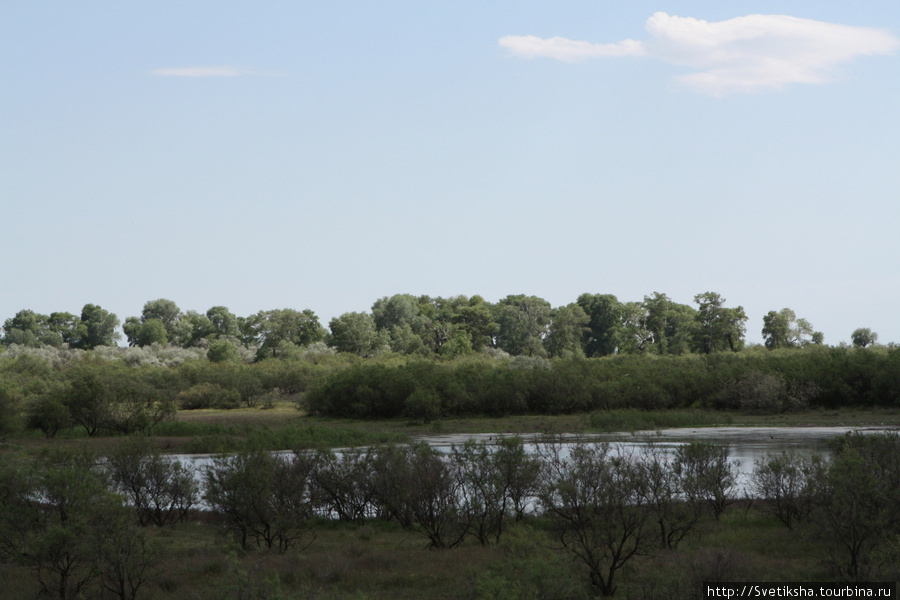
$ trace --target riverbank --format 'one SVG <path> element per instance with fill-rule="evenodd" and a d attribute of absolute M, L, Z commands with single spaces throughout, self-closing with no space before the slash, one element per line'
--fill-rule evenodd
<path fill-rule="evenodd" d="M 356 420 L 309 416 L 296 409 L 296 403 L 283 399 L 269 408 L 215 409 L 179 411 L 174 420 L 159 424 L 151 435 L 166 453 L 211 453 L 238 450 L 249 447 L 271 450 L 359 446 L 381 443 L 400 443 L 419 437 L 440 434 L 481 434 L 485 433 L 534 434 L 625 432 L 662 429 L 724 426 L 741 427 L 841 427 L 900 427 L 900 408 L 850 408 L 831 410 L 816 409 L 767 415 L 720 410 L 684 409 L 649 411 L 625 409 L 566 415 L 525 415 L 444 419 L 428 422 L 399 419 L 377 420 Z M 125 437 L 113 435 L 87 436 L 80 427 L 62 430 L 55 438 L 47 439 L 35 431 L 12 436 L 0 445 L 0 454 L 33 455 L 49 448 L 87 444 L 101 454 L 118 445 Z"/>

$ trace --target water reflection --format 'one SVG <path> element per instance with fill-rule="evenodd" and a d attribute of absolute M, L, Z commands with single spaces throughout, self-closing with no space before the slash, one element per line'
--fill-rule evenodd
<path fill-rule="evenodd" d="M 852 431 L 866 434 L 896 431 L 898 428 L 870 427 L 710 427 L 706 428 L 687 428 L 640 431 L 629 433 L 579 434 L 561 434 L 553 438 L 564 443 L 603 441 L 610 443 L 613 449 L 638 455 L 646 451 L 651 445 L 672 450 L 682 445 L 695 441 L 706 441 L 729 445 L 730 459 L 739 462 L 738 490 L 743 490 L 748 482 L 756 461 L 766 456 L 788 450 L 811 453 L 816 452 L 829 454 L 828 441 Z M 494 444 L 506 437 L 516 437 L 512 434 L 496 433 L 480 434 L 453 434 L 424 436 L 417 438 L 443 452 L 449 453 L 453 445 L 460 445 L 470 440 L 480 443 Z M 212 463 L 213 455 L 173 455 L 172 459 L 180 460 L 184 465 L 193 468 L 199 480 L 202 476 L 203 469 Z M 543 434 L 518 434 L 529 453 L 536 453 L 542 443 L 546 443 L 548 438 Z"/>

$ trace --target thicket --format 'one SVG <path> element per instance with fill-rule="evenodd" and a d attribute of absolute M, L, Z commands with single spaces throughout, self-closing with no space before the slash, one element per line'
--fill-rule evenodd
<path fill-rule="evenodd" d="M 631 454 L 602 443 L 565 444 L 550 438 L 535 454 L 527 453 L 521 439 L 511 438 L 492 446 L 470 442 L 443 454 L 426 445 L 384 446 L 343 453 L 298 451 L 292 454 L 249 452 L 221 456 L 201 472 L 204 505 L 245 552 L 302 553 L 337 519 L 361 527 L 387 522 L 422 537 L 423 546 L 448 552 L 470 540 L 470 547 L 503 545 L 513 524 L 531 529 L 536 540 L 547 540 L 534 556 L 553 564 L 546 551 L 554 545 L 579 576 L 583 591 L 561 597 L 613 596 L 624 571 L 637 560 L 671 552 L 700 530 L 719 527 L 727 505 L 749 495 L 817 549 L 820 563 L 836 581 L 863 581 L 897 576 L 900 506 L 896 499 L 900 476 L 900 438 L 897 434 L 855 435 L 837 440 L 832 460 L 792 454 L 773 455 L 757 463 L 749 492 L 735 486 L 735 464 L 728 460 L 728 447 L 702 442 L 685 445 L 672 452 L 657 447 L 644 454 Z M 158 579 L 162 548 L 158 537 L 147 535 L 148 527 L 178 528 L 198 489 L 174 502 L 168 490 L 185 489 L 185 469 L 172 462 L 166 467 L 145 440 L 135 439 L 102 462 L 87 452 L 55 452 L 29 464 L 6 464 L 0 471 L 0 561 L 16 564 L 30 572 L 41 595 L 65 600 L 83 597 L 139 598 Z M 526 579 L 515 584 L 542 585 Z"/>
<path fill-rule="evenodd" d="M 736 409 L 755 413 L 776 413 L 813 407 L 832 408 L 844 406 L 900 406 L 900 349 L 850 349 L 815 347 L 801 350 L 745 352 L 679 356 L 619 356 L 596 359 L 553 360 L 519 357 L 497 360 L 481 358 L 449 361 L 401 360 L 359 363 L 314 379 L 300 403 L 312 414 L 358 418 L 385 418 L 404 417 L 418 419 L 482 415 L 557 414 L 628 408 L 647 410 L 686 408 Z"/>

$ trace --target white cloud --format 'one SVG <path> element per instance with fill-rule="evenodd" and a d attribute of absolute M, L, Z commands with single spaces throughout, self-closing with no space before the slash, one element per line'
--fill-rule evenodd
<path fill-rule="evenodd" d="M 554 37 L 546 39 L 531 35 L 523 36 L 511 36 L 502 37 L 499 41 L 500 46 L 506 48 L 514 55 L 527 58 L 548 57 L 570 62 L 591 58 L 627 56 L 635 56 L 643 53 L 642 43 L 634 40 L 626 40 L 613 44 L 599 44 L 582 41 L 575 41 L 560 37 Z"/>
<path fill-rule="evenodd" d="M 835 67 L 859 56 L 892 54 L 900 45 L 900 40 L 881 29 L 850 26 L 781 15 L 751 15 L 715 22 L 657 12 L 648 19 L 645 28 L 652 38 L 646 42 L 627 40 L 613 44 L 599 44 L 556 37 L 545 39 L 534 36 L 506 36 L 498 42 L 515 56 L 526 58 L 545 57 L 568 61 L 605 57 L 630 56 L 647 56 L 689 68 L 695 72 L 675 78 L 681 83 L 697 91 L 711 95 L 779 88 L 790 83 L 821 83 L 833 80 Z"/>
<path fill-rule="evenodd" d="M 240 67 L 226 66 L 218 66 L 214 67 L 191 67 L 167 68 L 155 69 L 149 73 L 153 75 L 164 76 L 189 77 L 233 77 L 247 75 L 262 74 L 249 69 Z"/>

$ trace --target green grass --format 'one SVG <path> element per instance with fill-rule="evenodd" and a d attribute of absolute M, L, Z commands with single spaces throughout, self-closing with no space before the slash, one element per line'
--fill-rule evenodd
<path fill-rule="evenodd" d="M 734 421 L 733 416 L 727 413 L 702 410 L 668 410 L 644 411 L 633 409 L 619 409 L 608 411 L 591 413 L 588 418 L 590 428 L 597 431 L 608 432 L 629 432 L 636 431 L 675 428 L 718 426 L 731 425 Z"/>

